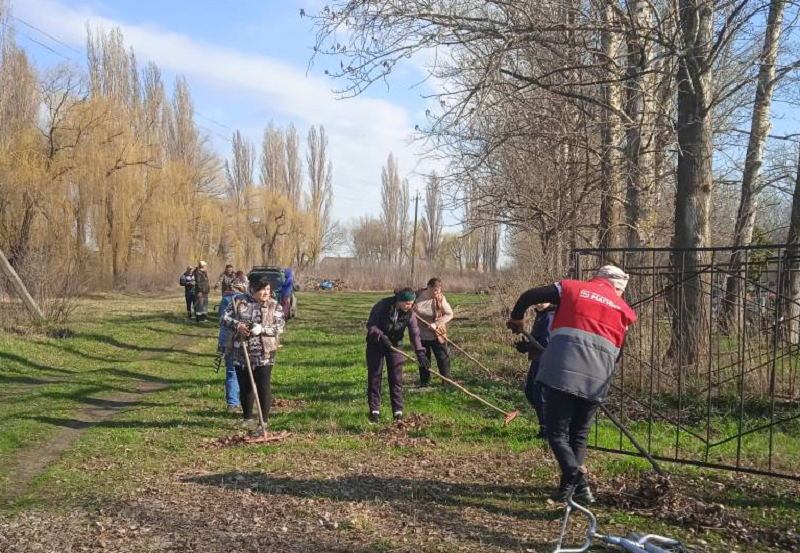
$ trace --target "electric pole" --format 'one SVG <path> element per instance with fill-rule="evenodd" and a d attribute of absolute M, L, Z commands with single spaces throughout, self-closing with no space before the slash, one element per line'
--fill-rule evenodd
<path fill-rule="evenodd" d="M 418 191 L 415 197 L 415 211 L 413 231 L 412 241 L 411 256 L 411 283 L 412 287 L 415 286 L 414 280 L 415 272 L 415 265 L 416 243 L 417 235 L 418 213 L 418 207 L 420 195 Z"/>

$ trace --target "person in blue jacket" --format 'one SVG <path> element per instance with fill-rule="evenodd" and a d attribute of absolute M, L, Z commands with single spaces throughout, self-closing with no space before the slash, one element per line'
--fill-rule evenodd
<path fill-rule="evenodd" d="M 281 292 L 281 299 L 282 307 L 285 319 L 287 320 L 291 318 L 291 313 L 290 309 L 291 303 L 291 296 L 293 293 L 294 282 L 293 284 L 293 270 L 290 268 L 285 268 L 285 277 Z"/>
<path fill-rule="evenodd" d="M 231 288 L 224 293 L 220 303 L 218 312 L 220 321 L 220 328 L 218 338 L 218 352 L 224 353 L 224 358 L 226 370 L 225 387 L 227 409 L 232 412 L 238 412 L 241 410 L 240 391 L 231 353 L 231 351 L 226 351 L 229 330 L 222 322 L 222 315 L 233 301 L 243 297 L 248 285 L 246 279 L 236 279 L 231 282 Z"/>
<path fill-rule="evenodd" d="M 528 346 L 528 355 L 530 364 L 525 387 L 525 393 L 526 397 L 535 410 L 540 428 L 538 436 L 547 440 L 547 432 L 545 414 L 545 394 L 543 385 L 536 381 L 542 352 L 534 347 Z M 543 303 L 533 306 L 536 313 L 532 328 L 531 335 L 541 345 L 546 348 L 550 340 L 550 331 L 555 314 L 556 306 L 549 303 Z"/>

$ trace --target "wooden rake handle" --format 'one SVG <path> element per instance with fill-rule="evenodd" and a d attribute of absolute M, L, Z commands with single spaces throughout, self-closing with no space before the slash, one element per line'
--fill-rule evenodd
<path fill-rule="evenodd" d="M 446 342 L 462 354 L 474 362 L 483 370 L 488 374 L 491 375 L 493 372 L 484 365 L 476 358 L 468 353 L 456 344 L 446 336 L 443 336 Z M 415 317 L 429 328 L 438 334 L 437 330 L 432 328 L 432 325 L 423 319 L 415 312 L 413 312 Z"/>
<path fill-rule="evenodd" d="M 475 394 L 456 382 L 442 375 L 428 366 L 429 371 L 445 382 L 453 386 L 461 391 L 465 394 L 473 398 L 492 409 L 504 415 L 504 425 L 508 425 L 512 421 L 519 415 L 518 411 L 507 412 L 492 404 L 479 396 Z M 401 355 L 411 362 L 418 363 L 417 360 L 405 352 L 395 347 L 390 347 L 391 350 Z"/>

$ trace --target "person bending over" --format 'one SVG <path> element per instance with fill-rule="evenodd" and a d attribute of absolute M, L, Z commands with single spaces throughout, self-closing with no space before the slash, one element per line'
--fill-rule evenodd
<path fill-rule="evenodd" d="M 382 376 L 384 360 L 386 361 L 393 418 L 397 421 L 403 419 L 403 407 L 404 401 L 402 380 L 404 356 L 391 348 L 399 349 L 407 327 L 410 341 L 420 365 L 430 366 L 421 341 L 418 324 L 413 315 L 413 306 L 417 295 L 411 288 L 403 288 L 393 296 L 382 299 L 373 306 L 366 327 L 366 359 L 368 374 L 367 391 L 370 422 L 380 421 L 380 411 Z"/>
<path fill-rule="evenodd" d="M 559 494 L 565 498 L 571 485 L 576 484 L 575 498 L 591 505 L 594 499 L 582 468 L 586 456 L 588 439 L 593 417 L 600 403 L 606 396 L 628 327 L 636 321 L 637 316 L 621 297 L 630 278 L 619 268 L 608 265 L 600 268 L 596 276 L 589 281 L 565 280 L 551 285 L 529 290 L 521 295 L 513 309 L 507 327 L 515 332 L 522 332 L 525 311 L 532 305 L 544 303 L 558 304 L 552 326 L 550 341 L 541 358 L 536 381 L 544 385 L 546 402 L 545 417 L 549 444 L 559 464 L 561 475 Z"/>

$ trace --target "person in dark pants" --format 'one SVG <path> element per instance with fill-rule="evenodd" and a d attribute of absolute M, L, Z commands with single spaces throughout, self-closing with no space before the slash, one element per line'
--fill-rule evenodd
<path fill-rule="evenodd" d="M 209 279 L 207 272 L 207 265 L 205 261 L 200 261 L 197 268 L 194 270 L 195 284 L 195 320 L 199 322 L 207 318 L 208 306 L 208 295 L 210 291 Z"/>
<path fill-rule="evenodd" d="M 195 280 L 193 268 L 189 266 L 186 269 L 185 273 L 181 275 L 179 282 L 180 286 L 184 287 L 187 316 L 190 320 L 193 316 L 192 312 L 195 300 Z"/>
<path fill-rule="evenodd" d="M 412 310 L 416 296 L 415 292 L 408 287 L 399 291 L 393 296 L 382 299 L 373 306 L 366 326 L 367 334 L 366 359 L 368 374 L 367 393 L 370 412 L 369 417 L 371 422 L 378 422 L 380 418 L 380 407 L 383 365 L 386 361 L 390 393 L 394 421 L 401 420 L 403 416 L 404 399 L 402 382 L 404 357 L 399 353 L 392 351 L 392 347 L 399 349 L 407 327 L 409 334 L 409 339 L 421 366 L 429 364 L 424 348 L 421 342 L 418 324 Z"/>
<path fill-rule="evenodd" d="M 549 443 L 561 470 L 559 492 L 564 498 L 572 485 L 576 485 L 575 498 L 589 504 L 595 502 L 582 467 L 586 457 L 588 438 L 595 412 L 607 393 L 623 343 L 627 328 L 636 321 L 636 315 L 621 297 L 629 278 L 620 268 L 609 265 L 600 268 L 596 277 L 588 281 L 565 280 L 551 285 L 529 290 L 521 295 L 514 307 L 506 327 L 517 333 L 522 330 L 525 311 L 532 305 L 543 303 L 558 304 L 552 325 L 550 343 L 542 355 L 536 381 L 544 385 L 546 406 L 545 415 Z"/>
<path fill-rule="evenodd" d="M 279 345 L 279 337 L 283 332 L 285 324 L 281 307 L 271 296 L 271 287 L 266 277 L 252 279 L 248 293 L 242 297 L 232 301 L 223 315 L 223 324 L 228 328 L 233 362 L 239 386 L 243 420 L 243 425 L 251 428 L 254 424 L 253 416 L 256 392 L 257 393 L 266 425 L 272 401 L 271 388 L 271 376 L 277 350 Z M 244 349 L 246 346 L 256 386 L 254 391 L 250 379 Z"/>
<path fill-rule="evenodd" d="M 231 284 L 231 289 L 224 294 L 218 308 L 218 316 L 220 323 L 218 338 L 218 350 L 224 357 L 226 371 L 225 386 L 227 409 L 232 412 L 241 412 L 240 391 L 233 356 L 232 340 L 227 339 L 231 333 L 224 321 L 224 313 L 233 302 L 243 299 L 249 284 L 243 279 L 235 279 Z"/>
<path fill-rule="evenodd" d="M 542 352 L 533 347 L 528 347 L 527 351 L 530 364 L 525 386 L 525 394 L 528 401 L 533 406 L 536 413 L 539 426 L 538 438 L 547 439 L 547 427 L 545 415 L 545 407 L 546 403 L 544 386 L 536 380 L 538 374 Z M 531 333 L 532 337 L 541 345 L 546 348 L 550 339 L 550 330 L 555 314 L 555 306 L 548 303 L 534 305 L 536 314 Z"/>
<path fill-rule="evenodd" d="M 421 321 L 419 327 L 421 339 L 428 359 L 430 359 L 432 352 L 436 359 L 438 372 L 446 377 L 450 377 L 450 359 L 446 339 L 446 325 L 453 317 L 453 310 L 443 294 L 441 281 L 437 278 L 432 278 L 427 282 L 427 287 L 418 293 L 414 307 L 414 312 Z M 420 378 L 419 387 L 425 387 L 429 385 L 431 374 L 428 366 L 419 365 Z"/>

